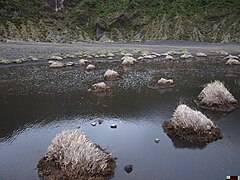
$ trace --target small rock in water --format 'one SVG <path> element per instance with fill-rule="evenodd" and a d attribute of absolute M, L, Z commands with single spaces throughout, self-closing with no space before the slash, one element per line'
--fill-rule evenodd
<path fill-rule="evenodd" d="M 160 141 L 160 140 L 161 139 L 157 138 L 153 140 L 157 143 L 161 142 Z"/>
<path fill-rule="evenodd" d="M 117 125 L 115 124 L 113 124 L 109 127 L 113 128 L 117 128 Z"/>
<path fill-rule="evenodd" d="M 73 62 L 69 62 L 68 61 L 67 66 L 73 66 L 75 64 Z"/>
<path fill-rule="evenodd" d="M 103 119 L 98 119 L 98 123 L 101 124 L 103 123 Z"/>
<path fill-rule="evenodd" d="M 96 122 L 92 122 L 91 124 L 92 126 L 96 126 Z"/>
<path fill-rule="evenodd" d="M 125 166 L 124 169 L 127 173 L 131 173 L 133 169 L 133 165 L 129 164 Z"/>

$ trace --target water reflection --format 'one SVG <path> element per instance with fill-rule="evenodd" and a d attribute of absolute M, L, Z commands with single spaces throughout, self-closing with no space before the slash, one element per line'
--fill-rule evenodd
<path fill-rule="evenodd" d="M 240 100 L 239 86 L 237 77 L 225 77 L 228 72 L 235 73 L 239 72 L 239 67 L 226 67 L 222 61 L 217 61 L 214 56 L 207 60 L 202 60 L 186 62 L 182 61 L 168 61 L 140 62 L 127 70 L 122 67 L 119 62 L 109 63 L 97 63 L 97 70 L 90 73 L 78 67 L 68 67 L 61 70 L 50 70 L 47 65 L 41 64 L 17 67 L 1 68 L 0 75 L 0 109 L 1 113 L 0 130 L 0 157 L 1 161 L 0 168 L 0 179 L 10 179 L 16 177 L 20 179 L 37 179 L 34 168 L 38 161 L 45 153 L 53 137 L 62 130 L 79 128 L 86 133 L 88 137 L 96 143 L 107 147 L 114 156 L 118 157 L 116 173 L 113 179 L 160 179 L 173 179 L 177 174 L 180 179 L 191 179 L 189 169 L 200 179 L 205 179 L 206 169 L 212 169 L 208 174 L 207 179 L 217 178 L 221 179 L 228 174 L 236 174 L 240 171 L 238 167 L 240 156 L 238 150 L 240 146 L 239 122 L 240 112 L 237 110 L 229 114 L 214 113 L 210 111 L 200 110 L 218 124 L 224 135 L 224 139 L 207 145 L 195 145 L 169 138 L 163 131 L 161 125 L 164 121 L 170 118 L 178 104 L 185 103 L 194 108 L 198 109 L 193 102 L 202 89 L 202 85 L 217 79 L 223 81 L 228 89 L 232 92 L 236 99 Z M 94 83 L 103 81 L 103 74 L 108 69 L 115 69 L 122 77 L 119 81 L 107 82 L 113 88 L 110 93 L 102 94 L 87 92 L 88 88 Z M 163 77 L 170 77 L 174 79 L 176 87 L 166 92 L 151 90 L 147 86 L 153 79 L 157 79 Z M 134 168 L 133 172 L 129 174 L 123 171 L 125 164 L 133 164 Z M 104 120 L 102 124 L 98 124 L 94 127 L 90 125 L 97 117 Z M 110 129 L 111 123 L 117 123 L 117 129 Z M 154 142 L 155 137 L 160 139 L 159 145 Z M 182 164 L 190 164 L 183 167 Z"/>

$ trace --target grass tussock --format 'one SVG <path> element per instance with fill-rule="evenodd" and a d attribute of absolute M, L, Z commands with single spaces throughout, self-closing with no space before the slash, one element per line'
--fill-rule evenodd
<path fill-rule="evenodd" d="M 215 126 L 212 121 L 199 111 L 197 111 L 193 110 L 186 105 L 179 105 L 175 111 L 171 120 L 174 125 L 183 127 L 192 128 L 196 130 L 201 129 L 210 129 L 211 127 L 215 127 Z"/>
<path fill-rule="evenodd" d="M 89 179 L 88 177 L 99 179 L 104 179 L 109 176 L 113 175 L 115 167 L 115 159 L 98 146 L 90 141 L 80 130 L 72 130 L 68 131 L 65 131 L 59 134 L 53 139 L 52 144 L 48 148 L 47 154 L 39 161 L 38 166 L 38 173 L 40 178 L 45 179 L 56 179 L 62 177 L 69 179 Z"/>
<path fill-rule="evenodd" d="M 179 140 L 183 140 L 187 142 L 191 142 L 194 147 L 197 144 L 206 144 L 216 140 L 222 138 L 222 135 L 220 129 L 218 129 L 214 123 L 199 111 L 192 110 L 192 109 L 185 105 L 179 105 L 175 111 L 172 118 L 168 121 L 164 121 L 163 128 L 165 132 L 173 141 Z"/>
<path fill-rule="evenodd" d="M 206 86 L 201 92 L 198 97 L 196 101 L 195 101 L 197 105 L 203 108 L 212 110 L 221 111 L 231 111 L 235 109 L 237 104 L 237 101 L 233 96 L 225 87 L 220 81 L 214 81 Z"/>
<path fill-rule="evenodd" d="M 104 92 L 112 90 L 111 89 L 110 85 L 109 87 L 105 82 L 98 82 L 100 83 L 93 84 L 89 90 L 87 91 L 98 92 Z"/>

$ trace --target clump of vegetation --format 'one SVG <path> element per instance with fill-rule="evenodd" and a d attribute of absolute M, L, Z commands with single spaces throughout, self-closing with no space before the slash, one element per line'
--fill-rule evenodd
<path fill-rule="evenodd" d="M 218 139 L 221 139 L 222 137 L 221 131 L 217 127 L 214 123 L 199 111 L 197 111 L 193 110 L 186 105 L 183 105 L 183 104 L 178 106 L 174 113 L 172 118 L 168 121 L 164 121 L 163 127 L 164 131 L 173 139 L 180 139 L 188 141 L 194 144 L 195 143 L 209 143 Z"/>
<path fill-rule="evenodd" d="M 104 74 L 104 79 L 107 80 L 111 81 L 118 80 L 120 76 L 119 73 L 113 70 L 109 70 L 109 68 Z"/>
<path fill-rule="evenodd" d="M 79 130 L 68 130 L 70 131 L 65 131 L 59 134 L 53 139 L 52 144 L 48 147 L 48 151 L 46 155 L 39 161 L 37 166 L 38 170 L 38 174 L 41 179 L 96 179 L 101 179 L 99 180 L 107 179 L 113 175 L 116 165 L 115 159 L 111 155 L 107 153 L 99 146 L 93 143 L 88 139 L 84 136 L 86 135 Z"/>
<path fill-rule="evenodd" d="M 111 90 L 111 87 L 107 85 L 107 84 L 103 82 L 98 82 L 100 83 L 93 84 L 89 90 L 87 91 L 98 92 L 106 92 Z"/>
<path fill-rule="evenodd" d="M 129 66 L 133 65 L 137 62 L 135 58 L 129 56 L 125 56 L 121 59 L 123 59 L 122 64 L 122 65 Z"/>
<path fill-rule="evenodd" d="M 240 65 L 240 62 L 236 59 L 230 58 L 226 63 L 226 65 Z"/>
<path fill-rule="evenodd" d="M 156 83 L 155 81 L 151 83 L 148 87 L 151 89 L 157 89 L 155 90 L 160 89 L 167 89 L 171 88 L 170 89 L 174 87 L 175 86 L 174 83 L 173 79 L 168 79 L 163 78 L 159 79 Z"/>
<path fill-rule="evenodd" d="M 65 66 L 65 64 L 61 62 L 57 61 L 49 61 L 50 66 L 48 67 L 53 68 L 61 68 Z"/>
<path fill-rule="evenodd" d="M 214 81 L 206 86 L 197 97 L 197 100 L 195 100 L 195 103 L 202 108 L 218 111 L 232 111 L 236 108 L 237 104 L 237 100 L 234 97 L 225 87 L 220 81 Z"/>

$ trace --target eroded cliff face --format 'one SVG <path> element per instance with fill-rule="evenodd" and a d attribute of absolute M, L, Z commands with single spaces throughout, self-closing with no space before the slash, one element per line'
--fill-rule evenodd
<path fill-rule="evenodd" d="M 106 2 L 102 5 L 103 9 L 99 8 L 99 2 L 94 0 L 34 0 L 30 2 L 26 0 L 4 1 L 0 2 L 1 7 L 0 12 L 0 39 L 9 39 L 29 41 L 61 42 L 80 41 L 107 41 L 111 40 L 116 41 L 135 41 L 158 40 L 174 39 L 179 40 L 189 40 L 215 42 L 240 42 L 240 11 L 229 11 L 230 7 L 223 7 L 222 12 L 218 7 L 219 13 L 211 7 L 200 13 L 196 13 L 193 11 L 190 15 L 186 13 L 174 9 L 162 11 L 158 13 L 151 13 L 151 9 L 156 11 L 156 7 L 148 7 L 148 12 L 141 12 L 145 9 L 136 8 L 132 10 L 127 4 L 119 10 L 109 10 L 103 11 L 105 6 L 108 7 L 112 5 Z M 163 7 L 166 9 L 166 5 Z"/>

